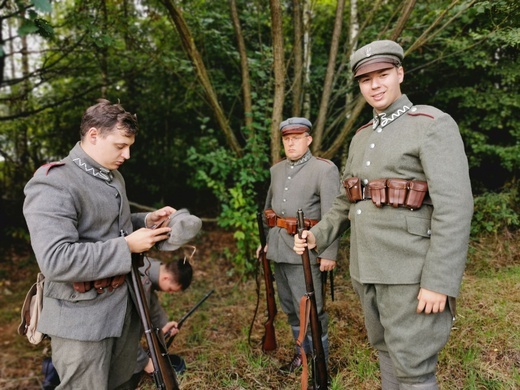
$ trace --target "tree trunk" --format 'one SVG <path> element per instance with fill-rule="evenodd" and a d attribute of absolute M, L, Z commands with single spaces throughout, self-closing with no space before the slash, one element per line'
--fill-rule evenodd
<path fill-rule="evenodd" d="M 294 62 L 294 79 L 292 85 L 292 116 L 297 117 L 301 116 L 302 98 L 302 87 L 303 65 L 302 36 L 303 36 L 302 25 L 302 12 L 300 4 L 300 0 L 293 0 L 293 14 L 294 36 L 293 54 Z"/>
<path fill-rule="evenodd" d="M 207 100 L 215 115 L 217 121 L 226 138 L 229 147 L 241 158 L 243 152 L 231 128 L 222 108 L 219 103 L 216 93 L 210 80 L 201 56 L 196 46 L 193 38 L 179 8 L 175 5 L 173 0 L 161 0 L 168 12 L 174 24 L 176 29 L 180 36 L 183 47 L 192 62 L 197 76 L 206 94 Z"/>
<path fill-rule="evenodd" d="M 303 13 L 303 50 L 304 68 L 303 79 L 304 77 L 303 86 L 304 93 L 303 100 L 303 116 L 309 119 L 310 115 L 310 109 L 311 105 L 310 98 L 310 81 L 311 49 L 311 42 L 310 27 L 312 16 L 312 8 L 309 0 L 304 0 Z"/>
<path fill-rule="evenodd" d="M 236 3 L 236 0 L 229 0 L 232 20 L 237 39 L 237 43 L 240 59 L 242 82 L 242 89 L 244 109 L 244 115 L 245 125 L 249 130 L 253 129 L 252 125 L 253 121 L 252 103 L 249 71 L 246 48 L 238 14 Z"/>
<path fill-rule="evenodd" d="M 320 155 L 323 137 L 330 98 L 332 91 L 333 84 L 335 73 L 335 67 L 342 27 L 342 23 L 344 15 L 345 0 L 338 0 L 336 11 L 335 21 L 326 73 L 324 83 L 321 101 L 317 119 L 314 125 L 312 149 L 316 155 Z"/>
<path fill-rule="evenodd" d="M 284 63 L 284 53 L 281 4 L 279 0 L 270 0 L 272 38 L 273 56 L 274 88 L 273 107 L 271 123 L 271 162 L 274 163 L 280 159 L 280 142 L 279 127 L 283 113 L 284 97 L 285 70 Z"/>

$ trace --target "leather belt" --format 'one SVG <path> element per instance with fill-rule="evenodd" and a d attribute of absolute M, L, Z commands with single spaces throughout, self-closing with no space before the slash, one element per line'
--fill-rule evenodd
<path fill-rule="evenodd" d="M 292 218 L 287 219 L 281 218 L 277 218 L 276 222 L 276 226 L 278 227 L 287 229 L 289 226 L 289 228 L 294 225 L 294 221 L 296 218 L 293 220 Z M 319 222 L 318 220 L 310 219 L 304 219 L 304 224 L 306 229 L 308 229 L 314 226 Z"/>
<path fill-rule="evenodd" d="M 428 193 L 428 185 L 426 181 L 410 180 L 395 178 L 384 178 L 372 180 L 365 184 L 357 177 L 351 177 L 344 180 L 343 183 L 349 201 L 353 203 L 369 199 L 378 207 L 389 205 L 393 207 L 405 207 L 412 210 L 420 208 L 424 204 L 432 205 L 431 199 Z"/>
<path fill-rule="evenodd" d="M 288 233 L 292 235 L 296 234 L 297 230 L 297 217 L 290 217 L 282 218 L 277 215 L 272 209 L 263 210 L 267 220 L 267 225 L 271 228 L 276 226 L 282 228 L 286 229 Z M 308 230 L 319 222 L 319 220 L 304 218 L 304 227 Z"/>
<path fill-rule="evenodd" d="M 118 276 L 102 279 L 94 281 L 80 282 L 74 282 L 73 286 L 75 290 L 81 293 L 84 293 L 91 290 L 93 288 L 95 288 L 97 293 L 100 294 L 104 293 L 106 288 L 110 292 L 119 287 L 125 282 L 126 275 L 118 275 Z"/>
<path fill-rule="evenodd" d="M 370 191 L 370 188 L 366 185 L 362 184 L 362 197 L 364 197 L 360 200 L 367 200 L 372 199 Z M 422 203 L 423 204 L 429 205 L 432 206 L 433 204 L 430 197 L 428 193 L 427 193 Z"/>

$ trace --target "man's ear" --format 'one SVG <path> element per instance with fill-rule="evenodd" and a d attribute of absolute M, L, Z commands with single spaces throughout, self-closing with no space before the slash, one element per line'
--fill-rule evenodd
<path fill-rule="evenodd" d="M 97 139 L 99 136 L 100 135 L 98 129 L 94 127 L 92 127 L 87 131 L 86 136 L 88 142 L 94 145 L 96 144 Z"/>
<path fill-rule="evenodd" d="M 162 281 L 166 282 L 170 282 L 172 279 L 171 275 L 167 272 L 165 270 L 161 269 L 161 270 L 159 274 L 159 280 Z M 162 264 L 161 267 L 162 268 Z"/>
<path fill-rule="evenodd" d="M 397 68 L 398 76 L 399 83 L 402 83 L 404 79 L 404 68 L 401 66 L 400 66 Z"/>

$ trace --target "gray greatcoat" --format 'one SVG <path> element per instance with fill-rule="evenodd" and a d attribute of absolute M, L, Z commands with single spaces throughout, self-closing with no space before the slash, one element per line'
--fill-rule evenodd
<path fill-rule="evenodd" d="M 62 162 L 41 167 L 25 187 L 24 213 L 29 229 L 33 249 L 41 271 L 46 276 L 44 292 L 43 308 L 37 330 L 49 335 L 83 341 L 97 341 L 110 337 L 117 337 L 121 335 L 131 281 L 127 279 L 126 283 L 110 292 L 99 294 L 93 289 L 84 293 L 79 293 L 73 289 L 73 282 L 92 281 L 130 273 L 131 267 L 131 255 L 127 242 L 121 235 L 122 230 L 130 233 L 136 229 L 144 226 L 145 213 L 131 214 L 126 194 L 124 179 L 119 172 L 106 170 L 88 156 L 78 143 Z"/>
<path fill-rule="evenodd" d="M 308 150 L 305 155 L 297 161 L 284 160 L 274 165 L 271 169 L 271 181 L 266 200 L 265 208 L 274 210 L 279 217 L 296 217 L 298 209 L 303 209 L 305 219 L 319 220 L 329 209 L 340 190 L 339 172 L 335 164 L 328 160 L 314 157 Z M 275 262 L 275 277 L 279 299 L 283 310 L 288 315 L 288 321 L 291 326 L 294 339 L 298 339 L 300 319 L 299 306 L 301 298 L 307 293 L 302 263 L 302 257 L 292 250 L 294 237 L 289 234 L 285 228 L 271 227 L 267 237 L 268 249 L 266 257 Z M 317 311 L 322 330 L 322 342 L 326 358 L 328 361 L 328 315 L 323 309 L 322 281 L 316 254 L 310 251 L 311 268 Z M 320 256 L 325 259 L 336 260 L 339 240 L 335 240 Z M 303 344 L 306 354 L 311 352 L 311 340 L 309 335 Z"/>
<path fill-rule="evenodd" d="M 301 159 L 295 162 L 284 160 L 271 167 L 271 180 L 264 209 L 273 209 L 279 217 L 296 217 L 298 209 L 302 209 L 306 219 L 320 220 L 329 209 L 340 190 L 340 185 L 338 169 L 331 161 L 314 157 L 309 150 Z M 267 258 L 278 263 L 301 264 L 301 256 L 296 254 L 293 250 L 294 242 L 293 236 L 289 235 L 284 228 L 274 227 L 269 230 L 267 238 L 268 246 Z M 327 249 L 319 255 L 324 259 L 336 260 L 338 248 L 338 239 L 329 244 Z M 311 252 L 310 257 L 313 264 L 316 260 L 316 254 Z"/>
<path fill-rule="evenodd" d="M 385 205 L 378 209 L 369 199 L 352 204 L 348 201 L 344 188 L 329 212 L 318 225 L 311 229 L 316 237 L 318 251 L 328 246 L 348 225 L 348 214 L 351 222 L 350 272 L 353 279 L 364 284 L 419 284 L 423 288 L 453 297 L 458 295 L 466 260 L 473 203 L 467 160 L 457 124 L 449 115 L 433 107 L 422 105 L 413 106 L 407 95 L 403 95 L 380 116 L 359 130 L 353 138 L 342 179 L 356 176 L 365 181 L 381 178 L 395 178 L 427 181 L 432 205 L 424 205 L 417 211 Z"/>
<path fill-rule="evenodd" d="M 369 199 L 350 204 L 344 189 L 336 199 L 331 209 L 313 229 L 319 252 L 347 228 L 349 217 L 351 224 L 350 255 L 350 272 L 354 289 L 361 299 L 369 341 L 379 352 L 383 380 L 393 382 L 420 384 L 421 388 L 437 388 L 435 374 L 438 352 L 448 340 L 454 313 L 454 301 L 459 292 L 466 260 L 473 204 L 467 161 L 462 140 L 456 123 L 450 116 L 431 106 L 413 106 L 407 96 L 403 95 L 368 125 L 358 130 L 351 143 L 343 178 L 359 177 L 364 185 L 370 180 L 386 178 L 427 181 L 431 203 L 414 210 L 388 205 L 379 208 Z M 426 315 L 417 312 L 417 298 L 421 288 L 449 296 L 447 309 L 441 313 Z"/>

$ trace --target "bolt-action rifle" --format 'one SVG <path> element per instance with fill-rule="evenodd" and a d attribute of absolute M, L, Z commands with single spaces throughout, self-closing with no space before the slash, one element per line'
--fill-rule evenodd
<path fill-rule="evenodd" d="M 198 308 L 214 291 L 215 290 L 211 290 L 195 305 L 178 321 L 176 329 L 180 330 L 182 326 L 186 319 L 192 315 Z M 164 335 L 167 340 L 166 346 L 167 350 L 168 350 L 175 337 L 177 333 L 173 335 L 172 336 L 170 331 L 169 331 Z"/>
<path fill-rule="evenodd" d="M 317 307 L 310 261 L 309 251 L 306 247 L 302 255 L 302 260 L 304 271 L 304 275 L 307 293 L 303 298 L 308 300 L 310 304 L 310 308 L 309 312 L 313 351 L 312 356 L 313 379 L 314 389 L 327 389 L 328 383 L 328 377 L 324 350 L 321 337 L 322 333 L 321 323 L 318 316 Z M 304 229 L 304 216 L 303 212 L 300 208 L 297 213 L 297 233 L 301 240 Z M 304 314 L 300 312 L 300 317 Z"/>
<path fill-rule="evenodd" d="M 262 339 L 262 351 L 271 351 L 277 348 L 274 325 L 274 320 L 277 313 L 273 281 L 274 279 L 269 261 L 266 257 L 264 249 L 266 245 L 266 240 L 263 223 L 262 212 L 257 212 L 257 219 L 259 234 L 261 245 L 259 260 L 262 264 L 265 284 L 266 288 L 267 310 L 267 319 L 264 325 L 265 329 L 265 333 Z"/>
<path fill-rule="evenodd" d="M 179 390 L 179 387 L 174 369 L 169 357 L 165 343 L 163 333 L 161 329 L 154 327 L 151 321 L 150 316 L 149 309 L 141 279 L 139 275 L 139 268 L 143 263 L 143 254 L 132 254 L 132 267 L 131 271 L 132 283 L 135 293 L 139 314 L 144 330 L 151 359 L 154 367 L 153 376 L 157 389 L 174 390 Z"/>

